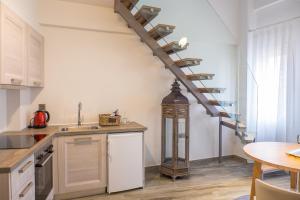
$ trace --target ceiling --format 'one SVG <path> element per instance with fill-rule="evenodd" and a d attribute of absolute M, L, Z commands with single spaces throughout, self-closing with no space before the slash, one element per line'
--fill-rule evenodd
<path fill-rule="evenodd" d="M 61 0 L 63 1 L 67 1 L 76 3 L 80 3 L 92 5 L 99 6 L 108 7 L 112 8 L 114 5 L 114 0 Z"/>
<path fill-rule="evenodd" d="M 254 9 L 257 10 L 266 8 L 271 6 L 282 2 L 286 0 L 254 0 Z"/>

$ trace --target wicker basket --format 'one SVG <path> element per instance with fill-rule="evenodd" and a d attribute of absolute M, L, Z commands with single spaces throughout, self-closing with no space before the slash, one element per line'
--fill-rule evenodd
<path fill-rule="evenodd" d="M 100 114 L 99 117 L 99 125 L 102 126 L 116 126 L 120 125 L 121 117 L 120 115 L 115 116 L 111 116 L 111 114 Z"/>

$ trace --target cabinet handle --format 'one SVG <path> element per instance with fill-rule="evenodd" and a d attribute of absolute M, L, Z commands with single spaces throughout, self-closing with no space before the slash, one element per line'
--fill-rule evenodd
<path fill-rule="evenodd" d="M 46 167 L 45 166 L 48 162 L 53 156 L 53 150 L 52 152 L 47 154 L 48 155 L 44 157 L 40 162 L 35 165 L 35 167 L 40 168 Z"/>
<path fill-rule="evenodd" d="M 33 84 L 35 86 L 41 86 L 41 81 L 34 81 Z"/>
<path fill-rule="evenodd" d="M 24 196 L 29 192 L 33 185 L 33 184 L 31 181 L 19 195 L 20 198 L 26 197 Z"/>
<path fill-rule="evenodd" d="M 11 83 L 16 85 L 20 85 L 23 81 L 22 79 L 11 78 Z"/>
<path fill-rule="evenodd" d="M 18 171 L 20 175 L 21 174 L 24 173 L 28 168 L 32 166 L 33 162 L 31 161 L 29 161 Z"/>
<path fill-rule="evenodd" d="M 11 81 L 12 84 L 20 84 L 24 81 L 22 79 L 18 79 L 12 78 Z"/>
<path fill-rule="evenodd" d="M 91 142 L 92 141 L 92 137 L 87 137 L 83 138 L 75 138 L 74 141 L 76 143 L 82 143 Z"/>
<path fill-rule="evenodd" d="M 107 140 L 107 156 L 109 161 L 110 161 L 111 163 L 112 159 L 110 152 L 111 145 L 109 140 Z"/>

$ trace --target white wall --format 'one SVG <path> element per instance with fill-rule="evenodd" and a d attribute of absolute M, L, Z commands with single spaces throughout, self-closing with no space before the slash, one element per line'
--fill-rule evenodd
<path fill-rule="evenodd" d="M 157 58 L 152 56 L 150 49 L 142 43 L 136 34 L 129 29 L 124 21 L 110 8 L 99 7 L 54 0 L 39 0 L 38 11 L 39 9 L 38 20 L 42 24 L 41 31 L 45 37 L 45 88 L 41 90 L 25 90 L 20 96 L 20 102 L 24 102 L 20 112 L 21 120 L 20 125 L 24 125 L 24 114 L 29 121 L 32 112 L 36 110 L 39 103 L 47 103 L 47 109 L 51 114 L 51 124 L 67 124 L 76 122 L 77 103 L 82 100 L 83 106 L 84 122 L 97 122 L 99 113 L 111 112 L 118 108 L 127 118 L 141 123 L 148 127 L 146 134 L 146 166 L 159 164 L 160 160 L 161 109 L 160 104 L 163 97 L 167 95 L 174 77 Z M 234 37 L 216 14 L 206 0 L 191 0 L 187 3 L 179 0 L 164 0 L 166 1 L 144 2 L 162 7 L 162 12 L 156 22 L 173 24 L 177 26 L 176 32 L 169 37 L 169 41 L 176 40 L 183 36 L 187 36 L 191 44 L 188 50 L 183 53 L 183 57 L 198 57 L 204 59 L 203 63 L 194 72 L 201 72 L 216 73 L 215 80 L 206 82 L 208 87 L 224 87 L 228 89 L 224 95 L 219 95 L 218 99 L 231 100 L 236 98 L 236 82 L 237 50 Z M 185 92 L 191 103 L 191 141 L 190 156 L 192 160 L 218 156 L 218 119 L 209 117 L 201 105 L 196 104 L 195 99 Z M 232 131 L 226 130 L 224 136 L 224 151 L 226 155 L 234 153 L 235 136 Z M 190 11 L 178 13 L 179 8 Z"/>
<path fill-rule="evenodd" d="M 7 107 L 6 94 L 6 90 L 0 90 L 0 132 L 5 131 L 7 128 L 7 116 L 6 118 L 7 111 Z"/>
<path fill-rule="evenodd" d="M 0 0 L 0 2 L 4 3 L 5 4 L 10 8 L 13 10 L 29 24 L 34 27 L 34 28 L 39 29 L 38 19 L 37 14 L 37 2 L 40 0 Z"/>
<path fill-rule="evenodd" d="M 133 34 L 133 32 L 125 26 L 121 18 L 117 16 L 111 8 L 102 7 L 96 6 L 91 6 L 86 4 L 78 3 L 74 3 L 67 1 L 55 0 L 51 1 L 47 0 L 39 0 L 38 3 L 39 7 L 38 11 L 39 15 L 39 22 L 43 25 L 47 25 L 66 26 L 76 28 L 83 28 L 96 30 L 104 32 L 116 32 L 126 34 Z"/>
<path fill-rule="evenodd" d="M 240 39 L 240 24 L 241 26 L 240 19 L 241 21 L 240 14 L 240 4 L 242 3 L 244 3 L 239 0 L 228 0 L 224 1 L 216 0 L 208 0 L 208 1 L 214 9 L 226 26 L 228 28 L 235 38 L 236 42 L 237 45 Z"/>

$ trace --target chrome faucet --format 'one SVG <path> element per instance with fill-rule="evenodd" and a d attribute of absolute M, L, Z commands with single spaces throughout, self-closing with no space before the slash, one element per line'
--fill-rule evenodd
<path fill-rule="evenodd" d="M 81 112 L 82 108 L 82 104 L 83 103 L 79 102 L 78 107 L 78 126 L 81 126 L 82 124 Z"/>

